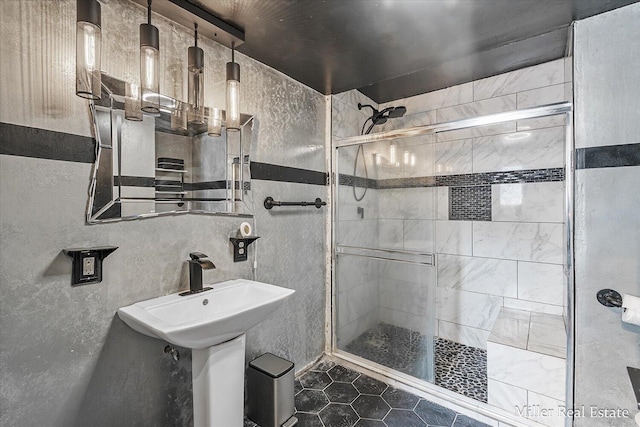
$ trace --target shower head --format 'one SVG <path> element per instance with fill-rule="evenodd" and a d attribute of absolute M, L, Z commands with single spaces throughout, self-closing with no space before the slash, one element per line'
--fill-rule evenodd
<path fill-rule="evenodd" d="M 373 112 L 372 116 L 366 120 L 368 121 L 371 120 L 372 124 L 364 134 L 368 134 L 375 125 L 380 125 L 386 123 L 389 118 L 398 118 L 403 116 L 406 112 L 406 107 L 402 106 L 394 107 L 388 107 L 380 111 L 368 104 L 364 105 L 358 102 L 358 109 L 360 110 L 365 107 L 371 108 Z M 364 125 L 363 128 L 364 131 Z"/>
<path fill-rule="evenodd" d="M 406 112 L 406 107 L 402 106 L 398 106 L 400 107 L 390 107 L 389 114 L 388 113 L 389 118 L 399 118 L 403 116 Z"/>

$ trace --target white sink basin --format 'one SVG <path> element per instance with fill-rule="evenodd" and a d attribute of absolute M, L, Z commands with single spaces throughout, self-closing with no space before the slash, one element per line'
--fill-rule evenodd
<path fill-rule="evenodd" d="M 195 349 L 202 349 L 216 345 L 240 336 L 251 328 L 264 320 L 282 304 L 284 300 L 293 294 L 293 290 L 251 280 L 237 279 L 210 285 L 212 290 L 188 296 L 179 296 L 178 293 L 139 302 L 118 310 L 119 317 L 131 328 L 145 335 L 164 340 L 175 345 Z"/>

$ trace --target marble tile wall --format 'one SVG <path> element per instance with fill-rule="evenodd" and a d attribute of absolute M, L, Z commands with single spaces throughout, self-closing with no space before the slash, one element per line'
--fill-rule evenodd
<path fill-rule="evenodd" d="M 565 418 L 561 412 L 564 407 L 566 360 L 566 341 L 567 337 L 564 326 L 564 318 L 560 315 L 553 315 L 503 308 L 497 318 L 488 340 L 487 361 L 489 394 L 488 399 L 489 404 L 499 407 L 518 417 L 525 417 L 551 427 L 564 426 Z M 509 367 L 505 365 L 507 359 Z"/>
<path fill-rule="evenodd" d="M 356 256 L 338 255 L 336 265 L 336 282 L 338 286 L 335 293 L 336 305 L 336 337 L 339 348 L 343 348 L 359 335 L 375 326 L 380 320 L 380 293 L 377 261 Z M 337 214 L 334 222 L 336 243 L 341 245 L 365 247 L 379 247 L 381 230 L 388 233 L 392 230 L 380 225 L 379 218 L 378 189 L 364 187 L 339 184 L 336 188 Z M 357 110 L 357 103 L 376 105 L 373 101 L 356 91 L 350 91 L 332 96 L 332 135 L 334 139 L 347 136 L 358 135 L 363 123 L 369 116 L 370 109 Z M 375 148 L 365 147 L 358 155 L 358 147 L 346 147 L 335 152 L 337 156 L 338 173 L 363 178 L 376 179 L 378 174 L 373 155 Z M 356 156 L 358 163 L 354 171 Z M 363 199 L 357 202 L 356 197 Z M 364 167 L 366 161 L 366 172 Z"/>
<path fill-rule="evenodd" d="M 431 266 L 418 264 L 409 264 L 391 261 L 380 261 L 378 269 L 380 284 L 380 320 L 385 323 L 401 327 L 427 335 L 432 335 L 434 326 L 434 319 L 430 312 L 434 304 L 435 294 L 435 268 Z"/>
<path fill-rule="evenodd" d="M 435 249 L 438 254 L 438 333 L 445 338 L 484 348 L 492 325 L 484 317 L 486 313 L 496 313 L 503 305 L 545 313 L 562 314 L 563 282 L 562 269 L 564 182 L 491 184 L 491 221 L 451 221 L 449 187 L 437 187 Z M 437 134 L 435 146 L 435 174 L 439 176 L 546 168 L 562 168 L 564 164 L 564 117 L 551 117 L 486 126 Z M 567 58 L 493 77 L 432 93 L 390 102 L 379 107 L 406 105 L 410 114 L 417 115 L 435 111 L 438 122 L 458 119 L 563 101 L 571 99 L 571 75 L 567 70 Z M 444 301 L 452 301 L 450 294 L 452 290 L 456 292 L 452 305 L 472 299 L 478 304 L 489 304 L 486 310 L 470 319 L 468 313 L 458 315 L 453 308 L 446 309 Z"/>
<path fill-rule="evenodd" d="M 336 298 L 338 302 L 337 313 L 337 333 L 338 345 L 342 348 L 359 335 L 381 321 L 425 333 L 433 329 L 429 319 L 424 313 L 433 296 L 427 299 L 426 295 L 434 283 L 427 284 L 423 281 L 436 273 L 432 267 L 429 271 L 415 271 L 411 274 L 382 261 L 370 266 L 367 272 L 357 272 L 348 264 L 358 265 L 364 262 L 356 258 L 339 255 L 338 260 Z M 356 202 L 351 185 L 337 185 L 338 212 L 336 222 L 336 242 L 341 245 L 404 250 L 432 253 L 435 233 L 434 227 L 435 189 L 413 188 L 388 189 L 380 188 L 369 188 L 361 201 Z M 433 138 L 428 136 L 389 142 L 374 143 L 364 146 L 364 156 L 367 166 L 366 176 L 370 179 L 385 180 L 433 175 Z M 332 96 L 332 134 L 334 138 L 359 135 L 363 121 L 371 114 L 369 109 L 357 110 L 357 103 L 377 105 L 356 90 Z M 337 150 L 338 174 L 353 175 L 357 147 L 347 147 Z M 358 157 L 357 177 L 365 177 L 362 153 Z M 360 197 L 365 189 L 356 185 L 356 194 Z M 396 161 L 392 162 L 390 150 L 395 150 Z M 358 208 L 364 209 L 359 214 Z"/>
<path fill-rule="evenodd" d="M 563 299 L 562 252 L 564 247 L 563 228 L 564 181 L 491 183 L 489 197 L 486 201 L 487 214 L 464 218 L 464 204 L 451 211 L 450 188 L 446 186 L 410 188 L 380 188 L 376 190 L 379 217 L 377 228 L 379 248 L 432 251 L 438 254 L 437 333 L 444 338 L 484 348 L 498 309 L 505 306 L 553 314 L 562 313 Z M 449 177 L 453 175 L 560 168 L 564 166 L 564 117 L 549 117 L 440 133 L 428 141 L 425 137 L 393 141 L 400 166 L 388 165 L 390 142 L 371 143 L 370 151 L 383 154 L 383 165 L 374 166 L 378 179 L 425 176 Z M 555 61 L 439 91 L 381 104 L 379 108 L 403 105 L 408 109 L 403 120 L 389 120 L 384 126 L 373 128 L 377 132 L 427 123 L 447 121 L 563 101 L 571 99 L 570 58 Z M 356 92 L 334 96 L 339 114 L 334 113 L 334 135 L 353 136 L 360 132 L 342 124 L 350 118 L 362 120 L 362 112 L 345 113 L 344 100 L 355 105 L 363 96 Z M 418 155 L 420 169 L 404 167 L 401 157 L 405 150 Z M 351 232 L 355 241 L 376 244 L 373 238 L 364 236 L 362 225 Z M 467 306 L 484 306 L 486 310 L 473 309 L 463 313 Z M 384 307 L 383 311 L 388 313 L 391 307 Z"/>
<path fill-rule="evenodd" d="M 164 342 L 144 336 L 128 328 L 115 314 L 119 307 L 188 287 L 187 253 L 197 250 L 207 253 L 218 268 L 205 272 L 204 280 L 211 283 L 239 277 L 253 278 L 253 262 L 234 263 L 228 239 L 245 219 L 204 215 L 184 215 L 87 226 L 84 220 L 92 164 L 78 162 L 0 155 L 0 266 L 0 343 L 0 425 L 95 426 L 128 425 L 192 425 L 191 363 L 189 349 L 180 349 L 181 359 L 177 362 L 163 353 Z M 262 237 L 249 248 L 250 261 L 257 252 L 257 279 L 297 290 L 281 310 L 247 334 L 247 360 L 267 351 L 280 355 L 302 367 L 316 360 L 324 350 L 325 304 L 324 269 L 326 209 L 266 211 L 259 202 L 268 196 L 298 199 L 326 197 L 326 186 L 253 180 L 252 185 L 256 202 L 255 231 Z M 75 95 L 74 72 L 76 1 L 38 2 L 11 0 L 2 2 L 0 18 L 4 42 L 0 46 L 0 122 L 64 132 L 72 144 L 74 135 L 91 136 L 87 102 Z M 326 97 L 243 55 L 236 55 L 243 72 L 242 109 L 257 116 L 251 160 L 326 172 L 324 145 Z M 102 2 L 104 69 L 118 77 L 136 80 L 138 73 L 138 25 L 146 19 L 144 8 L 125 0 Z M 192 31 L 154 15 L 154 24 L 160 28 L 162 88 L 178 96 L 186 81 L 186 49 L 192 42 Z M 71 288 L 69 260 L 60 252 L 64 247 L 112 245 L 120 247 L 105 260 L 103 283 Z M 224 105 L 224 64 L 230 57 L 230 50 L 201 37 L 207 63 L 205 104 L 215 106 Z"/>

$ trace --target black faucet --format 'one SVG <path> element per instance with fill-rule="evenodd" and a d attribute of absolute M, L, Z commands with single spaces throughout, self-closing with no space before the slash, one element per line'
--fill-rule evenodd
<path fill-rule="evenodd" d="M 211 287 L 207 287 L 203 288 L 202 277 L 202 270 L 215 269 L 215 265 L 210 261 L 205 259 L 207 255 L 197 252 L 189 253 L 191 259 L 188 260 L 189 266 L 190 290 L 179 294 L 180 296 L 184 296 L 202 292 L 212 289 Z"/>

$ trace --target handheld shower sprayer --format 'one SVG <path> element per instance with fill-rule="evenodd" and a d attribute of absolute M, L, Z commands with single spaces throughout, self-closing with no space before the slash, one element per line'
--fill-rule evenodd
<path fill-rule="evenodd" d="M 406 107 L 402 106 L 392 107 L 388 107 L 380 111 L 379 111 L 371 105 L 358 103 L 358 110 L 367 107 L 372 110 L 372 116 L 366 119 L 363 125 L 361 132 L 362 135 L 369 134 L 375 125 L 381 125 L 387 122 L 388 118 L 398 118 L 403 116 L 406 112 Z M 364 146 L 360 144 L 356 152 L 354 162 L 354 169 L 353 176 L 357 178 L 357 169 L 359 157 L 362 157 L 365 181 L 369 179 L 368 174 L 367 165 L 364 152 Z M 361 196 L 358 196 L 356 192 L 356 180 L 354 179 L 352 186 L 354 199 L 359 202 L 365 197 L 367 190 L 366 183 L 364 186 L 364 190 Z M 369 121 L 372 121 L 370 125 L 365 132 L 365 127 Z"/>

